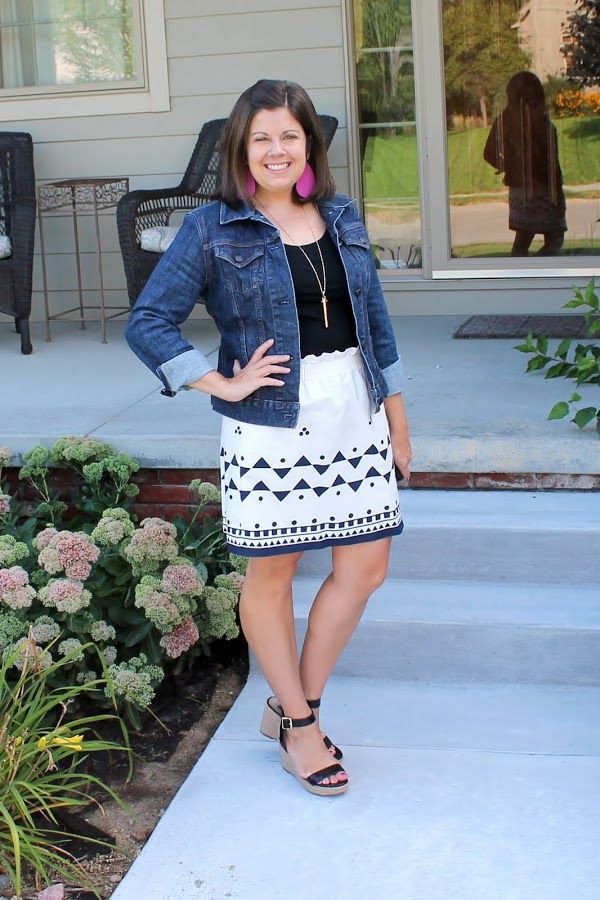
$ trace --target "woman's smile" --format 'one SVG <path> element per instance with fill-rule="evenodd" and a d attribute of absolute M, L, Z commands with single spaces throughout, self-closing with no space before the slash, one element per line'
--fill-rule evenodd
<path fill-rule="evenodd" d="M 291 192 L 293 186 L 303 173 L 307 159 L 307 143 L 305 131 L 287 107 L 280 107 L 275 109 L 264 109 L 257 112 L 251 122 L 246 148 L 248 167 L 259 189 Z"/>

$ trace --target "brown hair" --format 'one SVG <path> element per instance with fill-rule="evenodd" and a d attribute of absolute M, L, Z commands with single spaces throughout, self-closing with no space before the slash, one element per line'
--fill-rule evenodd
<path fill-rule="evenodd" d="M 246 183 L 247 167 L 246 146 L 252 120 L 257 112 L 264 109 L 288 108 L 303 128 L 307 138 L 308 160 L 315 173 L 316 183 L 313 191 L 308 198 L 299 197 L 294 187 L 292 192 L 293 200 L 299 204 L 331 198 L 335 192 L 335 185 L 328 165 L 326 145 L 317 113 L 306 91 L 299 84 L 282 80 L 261 79 L 243 92 L 236 102 L 225 126 L 220 145 L 222 164 L 220 184 L 215 196 L 234 208 L 239 207 L 241 201 L 250 202 Z"/>

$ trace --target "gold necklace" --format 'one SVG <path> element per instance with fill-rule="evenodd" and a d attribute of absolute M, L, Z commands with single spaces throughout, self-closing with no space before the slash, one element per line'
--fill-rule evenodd
<path fill-rule="evenodd" d="M 304 205 L 302 208 L 306 221 L 314 241 L 316 243 L 322 268 L 323 279 L 322 282 L 312 261 L 301 245 L 297 243 L 284 226 L 280 224 L 267 207 L 261 203 L 256 204 L 261 206 L 268 216 L 279 229 L 285 233 L 292 242 L 302 253 L 306 259 L 314 273 L 321 293 L 321 300 L 323 311 L 325 328 L 329 328 L 327 308 L 328 300 L 326 293 L 326 271 L 324 261 L 319 243 L 316 239 L 315 235 L 305 210 Z"/>

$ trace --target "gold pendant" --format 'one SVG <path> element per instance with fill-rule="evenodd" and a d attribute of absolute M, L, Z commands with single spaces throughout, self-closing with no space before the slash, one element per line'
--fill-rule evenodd
<path fill-rule="evenodd" d="M 324 319 L 325 327 L 328 328 L 329 326 L 328 320 L 327 305 L 328 301 L 326 296 L 323 292 L 322 299 L 322 300 Z"/>

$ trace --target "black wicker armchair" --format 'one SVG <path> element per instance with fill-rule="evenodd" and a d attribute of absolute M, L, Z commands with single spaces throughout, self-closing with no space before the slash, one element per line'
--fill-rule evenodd
<path fill-rule="evenodd" d="M 117 224 L 130 304 L 134 304 L 160 258 L 160 254 L 143 250 L 140 245 L 141 234 L 145 229 L 161 226 L 168 226 L 172 214 L 200 206 L 211 200 L 219 183 L 220 167 L 219 140 L 227 119 L 214 119 L 203 125 L 181 183 L 174 188 L 129 191 L 119 202 L 117 208 Z M 328 148 L 337 128 L 338 121 L 334 116 L 319 115 L 320 121 Z"/>
<path fill-rule="evenodd" d="M 0 311 L 14 317 L 17 331 L 20 335 L 22 354 L 32 353 L 29 326 L 29 318 L 31 310 L 33 263 L 36 215 L 35 184 L 32 138 L 30 134 L 18 132 L 0 132 L 0 235 L 10 238 L 12 254 L 0 260 Z"/>

